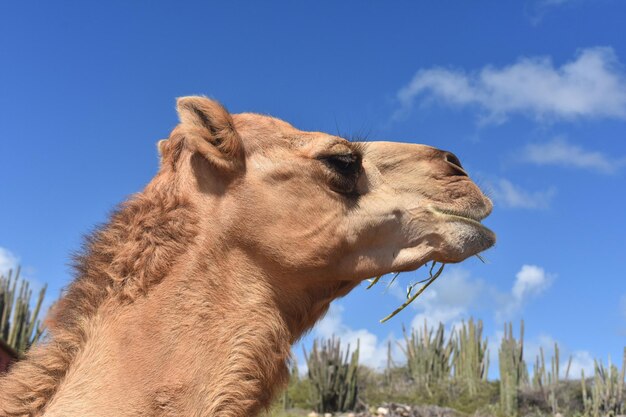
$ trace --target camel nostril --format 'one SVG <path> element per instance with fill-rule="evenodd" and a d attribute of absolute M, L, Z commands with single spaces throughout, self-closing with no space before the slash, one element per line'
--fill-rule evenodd
<path fill-rule="evenodd" d="M 468 176 L 468 175 L 462 166 L 460 161 L 457 156 L 452 153 L 448 152 L 445 152 L 445 160 L 456 168 L 457 174 L 458 175 Z"/>

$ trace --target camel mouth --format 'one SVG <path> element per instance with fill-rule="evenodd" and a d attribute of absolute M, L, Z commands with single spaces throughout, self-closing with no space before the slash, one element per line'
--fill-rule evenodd
<path fill-rule="evenodd" d="M 492 231 L 480 222 L 484 219 L 489 215 L 489 211 L 482 210 L 480 211 L 469 211 L 449 209 L 440 208 L 431 206 L 430 209 L 435 214 L 444 216 L 453 220 L 460 221 L 477 227 L 490 233 L 490 235 L 494 235 Z"/>
<path fill-rule="evenodd" d="M 489 215 L 490 210 L 479 210 L 474 212 L 450 209 L 444 209 L 430 206 L 430 211 L 438 216 L 442 216 L 446 221 L 459 222 L 472 226 L 476 232 L 474 236 L 473 244 L 471 245 L 476 253 L 481 252 L 496 244 L 496 234 L 480 222 Z"/>

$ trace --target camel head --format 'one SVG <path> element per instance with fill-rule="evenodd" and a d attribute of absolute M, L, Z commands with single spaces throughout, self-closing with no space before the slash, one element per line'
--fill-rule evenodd
<path fill-rule="evenodd" d="M 208 242 L 219 240 L 221 246 L 247 253 L 275 277 L 284 277 L 292 283 L 308 284 L 317 282 L 338 280 L 355 282 L 390 272 L 413 270 L 431 260 L 448 263 L 459 262 L 492 246 L 496 235 L 480 223 L 492 210 L 492 203 L 472 181 L 454 154 L 425 145 L 388 142 L 354 142 L 326 133 L 301 131 L 285 122 L 268 116 L 248 113 L 231 115 L 218 103 L 203 97 L 185 97 L 178 100 L 179 124 L 168 139 L 160 142 L 161 176 L 185 185 L 200 209 Z"/>

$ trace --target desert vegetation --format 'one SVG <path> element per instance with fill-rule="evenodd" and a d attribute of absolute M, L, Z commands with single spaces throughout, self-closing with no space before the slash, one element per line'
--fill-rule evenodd
<path fill-rule="evenodd" d="M 15 271 L 10 270 L 5 274 L 0 274 L 0 340 L 17 355 L 22 355 L 30 346 L 38 341 L 43 332 L 43 326 L 38 318 L 46 292 L 46 285 L 40 290 L 34 306 L 31 304 L 32 290 L 27 280 L 20 280 L 20 268 Z"/>
<path fill-rule="evenodd" d="M 558 345 L 554 345 L 554 353 L 547 361 L 543 348 L 534 360 L 531 373 L 524 357 L 524 326 L 522 321 L 516 336 L 512 323 L 507 323 L 497 354 L 499 365 L 497 379 L 488 379 L 489 363 L 488 343 L 480 320 L 470 319 L 451 331 L 446 330 L 443 324 L 405 331 L 403 340 L 399 342 L 404 358 L 394 361 L 391 354 L 392 346 L 388 344 L 388 359 L 385 369 L 372 369 L 358 364 L 359 347 L 342 346 L 340 339 L 315 340 L 311 351 L 304 351 L 309 372 L 302 374 L 293 364 L 291 381 L 282 398 L 269 414 L 275 416 L 308 415 L 312 411 L 321 415 L 328 413 L 367 416 L 371 415 L 408 416 L 569 416 L 592 417 L 617 416 L 626 413 L 626 404 L 624 400 L 624 363 L 619 367 L 610 361 L 606 364 L 596 359 L 594 375 L 570 375 L 571 358 L 562 362 Z M 622 360 L 626 361 L 626 348 Z"/>
<path fill-rule="evenodd" d="M 531 372 L 524 358 L 524 323 L 521 322 L 516 335 L 512 323 L 507 323 L 497 353 L 499 367 L 497 379 L 488 379 L 490 353 L 481 320 L 471 318 L 448 331 L 443 324 L 430 325 L 426 322 L 419 328 L 403 329 L 403 339 L 397 344 L 402 354 L 400 359 L 392 357 L 393 346 L 389 341 L 386 367 L 382 369 L 371 369 L 359 363 L 359 346 L 344 345 L 338 337 L 315 340 L 310 349 L 304 349 L 307 371 L 301 372 L 296 362 L 292 362 L 289 386 L 276 400 L 268 416 L 292 416 L 335 414 L 407 416 L 547 416 L 614 417 L 626 413 L 625 389 L 626 347 L 621 365 L 596 360 L 592 375 L 571 375 L 571 359 L 561 358 L 559 346 L 555 344 L 552 356 L 548 358 L 542 348 L 534 359 Z M 39 318 L 46 291 L 45 285 L 35 299 L 29 282 L 20 278 L 20 269 L 0 275 L 0 340 L 20 358 L 31 345 L 39 342 L 44 330 Z"/>

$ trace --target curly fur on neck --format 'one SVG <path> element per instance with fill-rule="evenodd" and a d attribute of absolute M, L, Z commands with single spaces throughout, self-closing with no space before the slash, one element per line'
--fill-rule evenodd
<path fill-rule="evenodd" d="M 190 202 L 166 191 L 148 189 L 122 204 L 118 210 L 112 214 L 110 221 L 87 237 L 81 254 L 75 257 L 74 267 L 77 277 L 53 309 L 49 324 L 49 335 L 45 342 L 31 349 L 25 359 L 15 364 L 4 378 L 0 379 L 0 415 L 9 417 L 38 415 L 53 396 L 73 361 L 84 345 L 87 337 L 87 324 L 108 297 L 117 297 L 130 303 L 138 297 L 146 293 L 166 276 L 179 256 L 183 253 L 197 234 L 194 210 Z"/>

